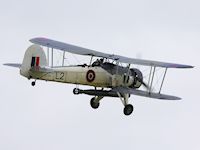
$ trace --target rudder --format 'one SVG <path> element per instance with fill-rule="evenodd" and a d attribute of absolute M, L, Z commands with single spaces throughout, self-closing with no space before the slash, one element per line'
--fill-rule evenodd
<path fill-rule="evenodd" d="M 34 44 L 29 47 L 28 48 L 25 53 L 24 56 L 23 62 L 20 70 L 20 74 L 23 76 L 24 76 L 28 78 L 30 77 L 29 72 L 32 67 L 43 67 L 47 66 L 47 61 L 45 53 L 42 47 L 38 45 Z"/>

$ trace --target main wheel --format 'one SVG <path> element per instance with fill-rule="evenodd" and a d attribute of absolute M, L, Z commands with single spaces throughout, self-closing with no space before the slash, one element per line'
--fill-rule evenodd
<path fill-rule="evenodd" d="M 35 86 L 35 81 L 31 82 L 31 85 L 34 86 Z"/>
<path fill-rule="evenodd" d="M 92 108 L 97 109 L 99 106 L 99 101 L 97 104 L 95 101 L 95 97 L 94 97 L 90 100 L 90 104 Z"/>
<path fill-rule="evenodd" d="M 73 94 L 78 95 L 79 93 L 79 89 L 78 88 L 74 88 L 73 90 Z"/>
<path fill-rule="evenodd" d="M 124 109 L 124 114 L 126 115 L 130 115 L 132 113 L 134 108 L 133 109 L 133 105 L 129 104 L 125 106 Z"/>

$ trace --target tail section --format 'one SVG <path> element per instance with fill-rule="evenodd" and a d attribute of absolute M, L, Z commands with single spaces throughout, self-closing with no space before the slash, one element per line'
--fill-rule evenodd
<path fill-rule="evenodd" d="M 47 66 L 47 61 L 45 53 L 42 47 L 38 45 L 34 44 L 35 45 L 31 45 L 26 51 L 24 57 L 23 62 L 20 69 L 20 73 L 21 75 L 26 77 L 28 78 L 30 77 L 29 72 L 31 68 L 38 67 L 38 68 Z"/>

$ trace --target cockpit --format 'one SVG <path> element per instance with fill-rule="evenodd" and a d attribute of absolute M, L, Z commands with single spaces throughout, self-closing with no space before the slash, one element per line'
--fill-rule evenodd
<path fill-rule="evenodd" d="M 98 59 L 92 63 L 92 67 L 97 66 L 101 66 L 103 64 L 104 60 L 103 58 L 99 59 Z"/>

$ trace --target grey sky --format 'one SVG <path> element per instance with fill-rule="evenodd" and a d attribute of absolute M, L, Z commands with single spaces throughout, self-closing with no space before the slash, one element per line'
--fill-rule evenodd
<path fill-rule="evenodd" d="M 168 72 L 163 92 L 182 97 L 183 101 L 162 101 L 133 96 L 130 99 L 130 103 L 134 104 L 135 110 L 132 115 L 128 117 L 123 115 L 123 107 L 119 99 L 111 98 L 106 98 L 102 101 L 99 110 L 93 110 L 89 105 L 89 100 L 91 97 L 83 95 L 79 96 L 73 96 L 72 89 L 76 86 L 66 84 L 38 81 L 35 88 L 31 87 L 31 82 L 19 75 L 19 70 L 2 66 L 0 70 L 1 95 L 0 104 L 0 149 L 5 150 L 40 150 L 49 149 L 47 150 L 82 149 L 95 149 L 99 150 L 106 149 L 134 149 L 193 150 L 199 150 L 200 146 L 200 121 L 199 117 L 200 111 L 199 107 L 200 103 L 198 94 L 199 90 L 200 76 L 199 68 L 200 44 L 200 2 L 197 0 L 173 0 L 163 1 L 155 0 L 125 1 L 103 0 L 99 1 L 89 0 L 70 0 L 42 1 L 36 0 L 32 1 L 18 0 L 20 1 L 0 0 L 0 13 L 1 29 L 0 27 L 1 55 L 0 64 L 7 62 L 21 62 L 26 49 L 31 43 L 27 41 L 32 37 L 43 36 L 97 50 L 131 57 L 135 57 L 139 52 L 143 58 L 164 61 L 195 65 L 196 69 L 186 70 L 175 70 L 173 69 Z"/>

